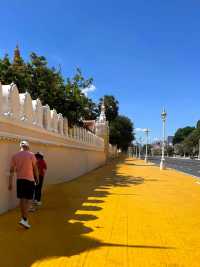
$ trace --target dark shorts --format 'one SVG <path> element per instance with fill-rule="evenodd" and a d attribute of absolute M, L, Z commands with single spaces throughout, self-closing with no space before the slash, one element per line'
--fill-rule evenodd
<path fill-rule="evenodd" d="M 35 185 L 34 181 L 30 181 L 25 179 L 17 179 L 17 198 L 22 199 L 26 199 L 30 200 L 33 199 L 34 189 L 35 189 Z"/>

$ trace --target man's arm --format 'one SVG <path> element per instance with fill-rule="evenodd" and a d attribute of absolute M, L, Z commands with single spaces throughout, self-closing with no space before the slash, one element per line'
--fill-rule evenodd
<path fill-rule="evenodd" d="M 34 176 L 36 184 L 40 183 L 39 182 L 39 173 L 38 168 L 36 164 L 34 164 L 33 167 Z"/>
<path fill-rule="evenodd" d="M 32 163 L 33 171 L 35 182 L 37 185 L 39 182 L 39 171 L 38 170 L 36 157 L 35 157 L 33 153 L 32 158 Z"/>
<path fill-rule="evenodd" d="M 43 162 L 43 166 L 46 171 L 47 169 L 47 165 L 45 159 Z"/>

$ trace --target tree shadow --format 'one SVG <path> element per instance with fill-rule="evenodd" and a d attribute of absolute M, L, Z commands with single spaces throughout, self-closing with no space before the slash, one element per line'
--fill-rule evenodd
<path fill-rule="evenodd" d="M 104 201 L 103 200 L 93 199 L 89 199 L 88 198 L 87 203 L 103 203 Z"/>
<path fill-rule="evenodd" d="M 81 210 L 90 211 L 98 211 L 102 209 L 101 207 L 93 206 L 83 206 L 82 205 Z"/>
<path fill-rule="evenodd" d="M 75 214 L 73 217 L 74 220 L 81 221 L 81 222 L 85 221 L 96 220 L 98 217 L 94 215 L 90 214 Z"/>
<path fill-rule="evenodd" d="M 3 267 L 12 266 L 29 267 L 38 260 L 48 257 L 52 258 L 59 257 L 68 257 L 79 254 L 82 252 L 104 246 L 129 247 L 135 249 L 139 248 L 150 249 L 172 249 L 172 247 L 149 244 L 151 245 L 136 244 L 130 245 L 105 243 L 85 235 L 90 233 L 101 227 L 98 223 L 94 224 L 93 228 L 84 224 L 89 221 L 94 221 L 98 219 L 98 212 L 103 208 L 97 205 L 103 204 L 106 200 L 108 196 L 115 193 L 110 193 L 109 189 L 115 187 L 122 187 L 139 186 L 146 182 L 157 182 L 157 179 L 145 179 L 142 177 L 129 176 L 119 173 L 119 164 L 128 164 L 121 159 L 118 162 L 114 161 L 103 167 L 83 176 L 62 184 L 50 185 L 46 188 L 44 195 L 44 205 L 35 214 L 31 215 L 31 220 L 33 228 L 28 231 L 24 231 L 20 228 L 15 226 L 17 211 L 12 211 L 0 217 L 0 234 L 1 238 L 0 243 L 1 246 L 0 257 L 3 258 L 7 250 L 11 251 L 12 257 L 7 257 L 7 264 Z M 127 196 L 128 195 L 134 196 L 136 194 L 131 194 L 121 192 L 115 195 Z M 13 223 L 6 224 L 7 219 Z"/>

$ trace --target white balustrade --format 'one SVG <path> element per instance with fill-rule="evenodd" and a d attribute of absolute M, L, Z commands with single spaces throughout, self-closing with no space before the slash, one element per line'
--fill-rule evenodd
<path fill-rule="evenodd" d="M 2 85 L 0 81 L 0 116 L 3 112 L 3 100 L 2 89 Z"/>
<path fill-rule="evenodd" d="M 80 141 L 82 141 L 82 128 L 79 128 Z"/>
<path fill-rule="evenodd" d="M 77 139 L 77 129 L 76 125 L 73 127 L 74 139 Z"/>
<path fill-rule="evenodd" d="M 76 139 L 76 130 L 74 125 L 73 130 L 73 138 Z"/>
<path fill-rule="evenodd" d="M 90 144 L 92 144 L 92 133 L 90 131 Z"/>
<path fill-rule="evenodd" d="M 73 128 L 74 127 L 70 128 L 70 135 L 72 139 L 74 136 Z"/>
<path fill-rule="evenodd" d="M 33 116 L 34 118 L 33 114 L 32 99 L 29 93 L 27 92 L 25 93 L 23 93 L 19 94 L 20 104 L 20 120 L 23 121 L 27 122 L 32 124 L 33 122 Z"/>
<path fill-rule="evenodd" d="M 44 107 L 43 105 L 43 126 L 46 130 L 51 131 L 51 113 L 49 105 L 45 105 Z"/>
<path fill-rule="evenodd" d="M 87 143 L 90 144 L 90 131 L 88 131 L 87 136 Z"/>
<path fill-rule="evenodd" d="M 51 129 L 52 131 L 57 133 L 58 131 L 58 115 L 55 109 L 54 109 L 50 111 L 51 117 Z"/>
<path fill-rule="evenodd" d="M 84 143 L 84 128 L 81 128 L 82 143 L 83 141 Z"/>
<path fill-rule="evenodd" d="M 76 139 L 79 140 L 80 140 L 79 129 L 78 125 L 77 127 L 76 125 Z"/>
<path fill-rule="evenodd" d="M 87 134 L 87 132 L 85 128 L 83 129 L 84 133 L 84 140 L 85 144 L 86 142 L 87 138 L 86 140 Z"/>
<path fill-rule="evenodd" d="M 2 85 L 0 81 L 0 115 L 8 119 L 16 120 L 18 123 L 23 122 L 28 122 L 27 128 L 29 124 L 35 126 L 33 127 L 43 128 L 49 131 L 56 133 L 60 135 L 64 138 L 72 138 L 86 144 L 94 145 L 98 147 L 104 147 L 104 139 L 94 134 L 82 127 L 75 126 L 69 129 L 68 124 L 67 118 L 63 118 L 63 116 L 61 113 L 57 114 L 57 112 L 54 108 L 52 111 L 48 105 L 42 106 L 40 99 L 33 100 L 28 92 L 24 93 L 19 93 L 17 86 L 13 83 L 9 85 Z"/>
<path fill-rule="evenodd" d="M 68 122 L 67 118 L 64 118 L 63 121 L 63 131 L 65 136 L 68 136 Z"/>
<path fill-rule="evenodd" d="M 87 144 L 88 142 L 87 140 L 88 136 L 88 130 L 86 128 L 85 141 Z"/>
<path fill-rule="evenodd" d="M 20 117 L 20 108 L 19 93 L 17 87 L 13 82 L 12 84 L 8 85 L 2 85 L 2 95 L 3 101 L 2 110 L 4 115 L 12 118 L 18 120 Z"/>
<path fill-rule="evenodd" d="M 79 134 L 80 138 L 79 136 L 81 142 L 82 140 L 82 129 L 83 128 L 79 127 Z"/>
<path fill-rule="evenodd" d="M 81 126 L 80 130 L 81 138 L 82 143 L 83 141 L 84 133 L 83 132 L 83 128 Z"/>
<path fill-rule="evenodd" d="M 77 127 L 77 130 L 78 140 L 80 140 L 80 127 Z"/>
<path fill-rule="evenodd" d="M 32 100 L 33 114 L 33 123 L 34 125 L 42 128 L 43 126 L 43 107 L 41 102 L 40 99 L 35 99 L 37 100 Z"/>
<path fill-rule="evenodd" d="M 70 128 L 68 128 L 68 134 L 69 138 L 72 138 L 72 129 Z"/>
<path fill-rule="evenodd" d="M 73 128 L 70 128 L 70 137 L 73 138 Z"/>
<path fill-rule="evenodd" d="M 87 143 L 87 129 L 85 129 L 85 133 L 84 138 L 85 143 Z"/>
<path fill-rule="evenodd" d="M 90 131 L 87 131 L 87 139 L 86 140 L 88 144 L 89 142 L 89 135 Z"/>
<path fill-rule="evenodd" d="M 63 117 L 61 113 L 59 113 L 58 116 L 58 133 L 62 135 L 64 135 L 64 122 Z"/>

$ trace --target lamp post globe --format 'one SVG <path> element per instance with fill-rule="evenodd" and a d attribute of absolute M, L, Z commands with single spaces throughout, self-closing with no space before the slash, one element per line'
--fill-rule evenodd
<path fill-rule="evenodd" d="M 167 113 L 163 107 L 163 110 L 161 114 L 162 124 L 163 131 L 162 136 L 163 134 L 162 149 L 162 153 L 160 165 L 160 170 L 164 170 L 166 168 L 165 163 L 165 127 L 167 115 Z"/>

